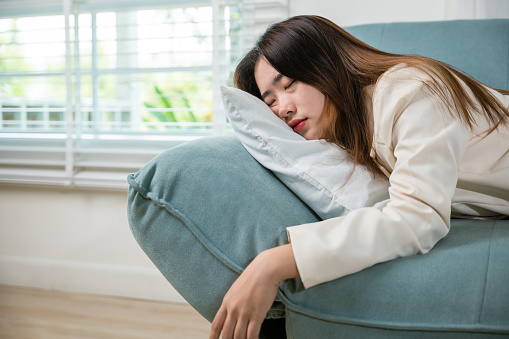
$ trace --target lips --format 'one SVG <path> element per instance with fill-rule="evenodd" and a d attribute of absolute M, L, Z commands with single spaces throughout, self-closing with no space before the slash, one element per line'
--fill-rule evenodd
<path fill-rule="evenodd" d="M 293 119 L 295 120 L 291 120 L 288 125 L 296 132 L 298 132 L 303 129 L 307 121 L 307 119 Z"/>

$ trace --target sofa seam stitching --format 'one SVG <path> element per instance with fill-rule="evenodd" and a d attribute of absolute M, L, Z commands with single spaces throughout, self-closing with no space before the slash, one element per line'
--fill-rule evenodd
<path fill-rule="evenodd" d="M 367 328 L 371 328 L 388 330 L 407 331 L 415 331 L 432 333 L 439 332 L 453 331 L 457 333 L 509 333 L 506 328 L 502 328 L 491 325 L 483 325 L 481 329 L 479 322 L 468 326 L 464 324 L 458 324 L 446 326 L 442 325 L 434 326 L 428 328 L 405 323 L 397 324 L 389 323 L 384 321 L 377 323 L 372 323 L 357 319 L 345 317 L 339 317 L 318 315 L 314 312 L 301 307 L 298 305 L 293 303 L 284 293 L 287 283 L 283 284 L 285 285 L 280 286 L 280 290 L 278 294 L 281 300 L 285 304 L 286 310 L 286 318 L 289 319 L 292 312 L 298 313 L 303 316 L 313 318 L 321 321 L 345 325 L 346 326 L 355 326 Z M 492 225 L 492 231 L 490 235 L 490 240 L 492 239 L 493 231 L 496 221 Z M 491 241 L 490 243 L 490 254 L 491 252 Z M 484 303 L 484 296 L 483 298 L 483 305 Z"/>
<path fill-rule="evenodd" d="M 493 237 L 494 230 L 496 222 L 495 220 L 492 224 L 490 234 L 490 238 L 488 251 L 488 255 L 486 267 L 484 283 L 482 297 L 481 306 L 479 311 L 479 315 L 477 320 L 477 324 L 481 324 L 482 315 L 483 315 L 486 296 L 487 285 L 488 279 L 488 275 L 490 267 L 491 257 L 491 253 Z"/>
<path fill-rule="evenodd" d="M 456 324 L 447 326 L 441 325 L 443 324 L 428 327 L 424 327 L 412 324 L 395 324 L 388 322 L 373 323 L 360 320 L 342 317 L 342 318 L 325 317 L 322 315 L 317 315 L 290 303 L 286 300 L 285 305 L 287 309 L 287 319 L 290 317 L 292 312 L 297 313 L 305 317 L 313 318 L 320 321 L 344 325 L 387 330 L 406 331 L 413 331 L 433 333 L 438 332 L 446 332 L 453 331 L 457 333 L 503 333 L 501 334 L 509 333 L 506 328 L 502 328 L 490 325 L 480 328 L 478 324 L 467 326 L 464 324 Z"/>
<path fill-rule="evenodd" d="M 238 274 L 242 274 L 243 268 L 241 267 L 229 258 L 220 254 L 222 254 L 209 240 L 194 224 L 191 220 L 190 220 L 179 210 L 170 203 L 159 198 L 153 195 L 152 192 L 148 192 L 144 199 L 153 201 L 157 205 L 164 209 L 169 213 L 180 219 L 189 231 L 210 253 L 226 266 Z"/>

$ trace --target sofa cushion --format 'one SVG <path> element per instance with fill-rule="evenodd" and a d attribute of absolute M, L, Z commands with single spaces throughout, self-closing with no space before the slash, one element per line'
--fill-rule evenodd
<path fill-rule="evenodd" d="M 221 87 L 224 107 L 230 122 L 237 136 L 247 150 L 258 162 L 271 171 L 323 219 L 327 219 L 344 215 L 350 211 L 363 207 L 383 205 L 389 197 L 388 190 L 389 184 L 387 178 L 381 177 L 374 178 L 363 166 L 358 165 L 350 178 L 353 165 L 345 151 L 335 145 L 324 140 L 307 140 L 295 132 L 272 112 L 270 108 L 261 100 L 243 91 L 233 88 Z"/>
<path fill-rule="evenodd" d="M 438 243 L 428 254 L 401 258 L 375 266 L 352 275 L 304 290 L 298 279 L 288 281 L 282 286 L 281 297 L 287 307 L 286 318 L 290 338 L 400 338 L 419 337 L 440 338 L 444 337 L 477 338 L 509 335 L 509 266 L 507 260 L 509 254 L 509 221 L 456 220 L 452 221 L 449 235 Z"/>
<path fill-rule="evenodd" d="M 320 220 L 318 216 L 287 188 L 269 171 L 258 164 L 246 151 L 236 137 L 231 136 L 205 138 L 186 143 L 164 152 L 153 159 L 137 172 L 127 176 L 130 186 L 128 196 L 128 220 L 134 236 L 141 247 L 174 288 L 197 310 L 208 320 L 212 320 L 226 292 L 242 271 L 257 254 L 263 250 L 287 243 L 286 227 Z M 284 313 L 281 303 L 276 303 L 268 316 L 272 318 L 282 317 Z"/>

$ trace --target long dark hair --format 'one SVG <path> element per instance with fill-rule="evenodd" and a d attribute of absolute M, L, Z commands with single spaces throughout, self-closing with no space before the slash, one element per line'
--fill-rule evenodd
<path fill-rule="evenodd" d="M 432 80 L 424 84 L 454 111 L 458 113 L 458 118 L 472 128 L 475 123 L 472 111 L 483 114 L 492 122 L 493 130 L 500 124 L 509 124 L 509 111 L 480 83 L 448 65 L 430 58 L 387 53 L 376 49 L 359 40 L 329 20 L 318 16 L 296 16 L 270 26 L 237 66 L 234 75 L 235 86 L 260 98 L 261 96 L 254 77 L 254 69 L 258 60 L 263 57 L 280 73 L 290 78 L 310 84 L 322 92 L 326 98 L 324 114 L 328 114 L 332 122 L 329 129 L 325 131 L 324 138 L 336 144 L 348 152 L 356 164 L 362 164 L 375 174 L 380 172 L 377 165 L 370 155 L 372 144 L 372 134 L 370 126 L 370 120 L 364 100 L 363 90 L 368 86 L 376 83 L 380 76 L 394 66 L 403 63 L 421 70 L 428 74 Z M 465 91 L 458 78 L 466 83 L 481 106 L 481 113 L 475 103 Z M 509 94 L 507 90 L 497 90 L 502 93 Z"/>

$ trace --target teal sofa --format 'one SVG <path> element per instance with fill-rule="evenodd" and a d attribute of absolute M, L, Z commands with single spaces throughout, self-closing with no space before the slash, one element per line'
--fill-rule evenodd
<path fill-rule="evenodd" d="M 234 136 L 219 136 L 196 140 L 171 149 L 157 156 L 136 173 L 129 175 L 128 218 L 133 235 L 147 255 L 177 291 L 208 320 L 212 320 L 228 288 L 255 256 L 265 249 L 287 243 L 286 227 L 320 220 L 318 216 L 269 171 L 257 163 Z M 509 337 L 509 220 L 458 220 L 451 220 L 451 232 L 427 254 L 401 258 L 374 266 L 357 273 L 304 290 L 299 278 L 281 282 L 277 298 L 269 314 L 271 318 L 285 317 L 288 338 L 480 338 Z M 426 55 L 449 63 L 492 87 L 509 89 L 509 20 L 477 20 L 411 23 L 374 24 L 346 28 L 354 35 L 377 48 L 390 52 Z"/>

